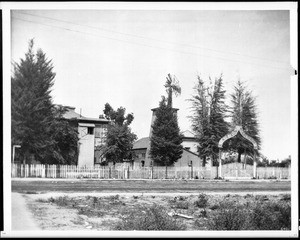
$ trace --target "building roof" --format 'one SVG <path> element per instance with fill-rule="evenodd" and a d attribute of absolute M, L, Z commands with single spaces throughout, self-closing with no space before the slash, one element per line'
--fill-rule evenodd
<path fill-rule="evenodd" d="M 183 137 L 191 138 L 195 138 L 195 136 L 191 131 L 187 130 L 181 133 L 185 136 Z"/>
<path fill-rule="evenodd" d="M 142 138 L 137 141 L 133 144 L 133 149 L 147 149 L 150 145 L 150 139 L 149 137 L 145 137 L 143 138 Z"/>
<path fill-rule="evenodd" d="M 107 123 L 109 122 L 109 120 L 101 116 L 101 118 L 91 118 L 85 117 L 75 112 L 75 107 L 65 106 L 67 110 L 63 115 L 63 118 L 68 119 L 76 119 L 80 121 L 80 122 L 84 122 Z"/>

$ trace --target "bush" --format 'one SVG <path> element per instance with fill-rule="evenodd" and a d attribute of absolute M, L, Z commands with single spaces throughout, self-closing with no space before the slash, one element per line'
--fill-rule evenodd
<path fill-rule="evenodd" d="M 137 210 L 131 213 L 125 217 L 115 225 L 114 230 L 128 230 L 126 231 L 133 230 L 155 231 L 168 230 L 185 230 L 186 226 L 178 222 L 168 215 L 165 209 L 158 205 L 154 205 L 150 207 L 145 207 Z"/>
<path fill-rule="evenodd" d="M 197 207 L 201 208 L 205 208 L 206 207 L 208 202 L 208 198 L 206 194 L 201 193 L 198 197 L 198 198 L 194 203 Z"/>
<path fill-rule="evenodd" d="M 253 208 L 251 214 L 249 215 L 248 228 L 250 230 L 272 230 L 291 229 L 291 209 L 289 204 L 282 204 L 269 202 L 267 203 L 257 202 Z"/>
<path fill-rule="evenodd" d="M 291 229 L 291 210 L 290 203 L 283 201 L 276 203 L 269 201 L 262 201 L 259 198 L 254 204 L 250 204 L 248 201 L 246 205 L 240 205 L 232 201 L 228 201 L 224 200 L 220 203 L 218 208 L 211 214 L 208 225 L 210 230 L 287 230 Z"/>
<path fill-rule="evenodd" d="M 215 213 L 213 213 L 208 223 L 208 225 L 209 229 L 214 230 L 240 230 L 244 229 L 244 227 L 246 215 L 241 206 L 237 205 L 234 204 L 236 203 L 232 203 L 225 201 L 227 202 L 221 202 L 218 209 Z"/>
<path fill-rule="evenodd" d="M 181 202 L 175 202 L 175 206 L 173 207 L 180 209 L 188 209 L 189 205 L 188 202 L 184 201 L 179 201 Z"/>

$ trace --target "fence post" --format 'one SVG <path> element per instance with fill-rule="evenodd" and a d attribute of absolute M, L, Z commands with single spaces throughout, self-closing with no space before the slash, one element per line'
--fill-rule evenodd
<path fill-rule="evenodd" d="M 109 180 L 111 177 L 111 167 L 109 167 Z"/>
<path fill-rule="evenodd" d="M 193 179 L 193 162 L 191 160 L 190 164 L 191 168 L 191 179 Z"/>
<path fill-rule="evenodd" d="M 165 173 L 165 179 L 167 179 L 167 166 L 166 164 Z"/>
<path fill-rule="evenodd" d="M 131 178 L 130 177 L 130 167 L 128 165 L 127 172 L 127 179 Z"/>
<path fill-rule="evenodd" d="M 153 165 L 152 163 L 151 170 L 151 179 L 153 179 L 154 178 L 153 173 Z"/>

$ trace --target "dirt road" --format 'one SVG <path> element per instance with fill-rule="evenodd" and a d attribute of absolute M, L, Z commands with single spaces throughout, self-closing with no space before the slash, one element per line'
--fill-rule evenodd
<path fill-rule="evenodd" d="M 12 226 L 11 226 L 13 231 L 34 230 L 40 230 L 39 226 L 38 225 L 35 221 L 31 213 L 27 207 L 24 197 L 21 194 L 17 193 L 12 193 L 12 198 L 11 196 L 12 202 Z"/>
<path fill-rule="evenodd" d="M 42 193 L 49 192 L 63 192 L 67 193 L 76 192 L 157 192 L 155 193 L 164 192 L 241 192 L 287 192 L 291 191 L 291 181 L 261 180 L 235 181 L 224 181 L 192 180 L 104 180 L 64 179 L 12 179 L 12 191 L 22 193 L 34 193 L 38 192 Z"/>

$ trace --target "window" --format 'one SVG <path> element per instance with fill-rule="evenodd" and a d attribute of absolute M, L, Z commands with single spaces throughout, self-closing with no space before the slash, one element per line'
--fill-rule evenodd
<path fill-rule="evenodd" d="M 141 155 L 142 158 L 145 158 L 145 155 L 147 154 L 143 153 Z"/>
<path fill-rule="evenodd" d="M 144 167 L 145 163 L 145 161 L 141 161 L 142 167 Z"/>
<path fill-rule="evenodd" d="M 87 130 L 87 134 L 92 135 L 93 135 L 94 129 L 93 127 L 88 127 Z"/>

